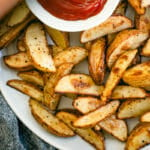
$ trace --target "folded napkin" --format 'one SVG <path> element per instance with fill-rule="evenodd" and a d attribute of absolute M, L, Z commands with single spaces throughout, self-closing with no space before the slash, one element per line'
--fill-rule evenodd
<path fill-rule="evenodd" d="M 40 139 L 28 129 L 17 119 L 15 115 L 10 108 L 6 102 L 0 92 L 0 150 L 55 150 L 55 148 L 50 145 L 46 143 Z"/>

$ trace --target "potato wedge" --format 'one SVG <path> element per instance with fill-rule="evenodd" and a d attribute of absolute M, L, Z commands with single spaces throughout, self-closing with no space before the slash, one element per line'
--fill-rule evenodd
<path fill-rule="evenodd" d="M 26 52 L 19 52 L 17 53 L 12 55 L 6 56 L 3 57 L 4 61 L 5 64 L 9 67 L 13 69 L 20 70 L 20 71 L 24 71 L 29 70 L 33 68 L 32 64 Z"/>
<path fill-rule="evenodd" d="M 141 7 L 146 7 L 150 6 L 150 1 L 148 0 L 141 0 Z"/>
<path fill-rule="evenodd" d="M 91 42 L 86 42 L 84 45 L 85 49 L 90 50 L 91 50 L 91 48 L 92 42 L 90 41 Z"/>
<path fill-rule="evenodd" d="M 138 150 L 143 147 L 147 145 L 148 144 L 150 144 L 150 123 L 143 123 L 139 124 L 134 128 L 130 134 L 126 143 L 125 150 Z"/>
<path fill-rule="evenodd" d="M 141 6 L 141 0 L 128 0 L 129 4 L 133 7 L 137 14 L 141 15 L 145 13 L 145 8 Z"/>
<path fill-rule="evenodd" d="M 70 63 L 66 64 L 68 63 L 64 64 L 63 64 L 60 66 L 59 67 L 56 72 L 56 73 L 50 75 L 49 79 L 46 83 L 44 87 L 44 97 L 43 104 L 49 108 L 51 110 L 55 110 L 57 108 L 61 95 L 57 93 L 55 93 L 54 88 L 59 79 L 63 77 L 65 75 L 69 74 L 71 71 L 74 65 Z"/>
<path fill-rule="evenodd" d="M 0 49 L 4 48 L 5 47 L 15 39 L 20 33 L 31 21 L 35 20 L 35 17 L 32 15 L 30 16 L 23 22 L 11 28 L 5 33 L 0 37 Z"/>
<path fill-rule="evenodd" d="M 135 87 L 140 87 L 150 91 L 150 61 L 146 61 L 148 62 L 144 62 L 135 66 L 134 66 L 131 68 L 125 71 L 125 72 L 123 76 L 123 81 L 128 84 Z"/>
<path fill-rule="evenodd" d="M 102 86 L 97 86 L 94 82 L 89 75 L 81 74 L 69 74 L 71 75 L 67 75 L 60 79 L 57 83 L 55 87 L 55 92 L 60 93 L 71 93 L 87 95 L 99 96 L 102 92 L 104 87 Z"/>
<path fill-rule="evenodd" d="M 107 42 L 108 46 L 111 44 L 116 37 L 118 33 L 111 33 L 113 34 L 108 34 L 107 37 Z"/>
<path fill-rule="evenodd" d="M 26 4 L 24 0 L 18 5 L 17 5 L 11 13 L 10 17 L 8 21 L 8 26 L 12 27 L 23 22 L 24 21 L 25 21 L 30 14 L 30 11 Z"/>
<path fill-rule="evenodd" d="M 69 33 L 60 31 L 52 28 L 46 25 L 45 24 L 45 28 L 47 32 L 56 45 L 59 46 L 64 49 L 65 48 L 69 47 Z"/>
<path fill-rule="evenodd" d="M 17 48 L 20 52 L 21 51 L 25 52 L 26 51 L 26 47 L 24 41 L 24 35 L 23 37 L 17 40 Z"/>
<path fill-rule="evenodd" d="M 56 118 L 57 117 L 63 121 L 65 123 L 76 133 L 86 141 L 92 145 L 98 150 L 103 150 L 105 149 L 104 142 L 104 138 L 101 134 L 96 132 L 93 130 L 89 128 L 87 129 L 83 129 L 77 128 L 72 125 L 72 121 L 73 123 L 76 119 L 77 120 L 78 117 L 74 114 L 66 112 L 60 111 L 62 112 L 59 112 L 56 114 Z"/>
<path fill-rule="evenodd" d="M 104 38 L 100 38 L 102 39 L 97 40 L 92 44 L 91 49 L 89 53 L 88 61 L 89 65 L 89 71 L 92 78 L 95 82 L 98 86 L 99 85 L 103 82 L 105 73 L 105 50 L 106 42 Z"/>
<path fill-rule="evenodd" d="M 19 91 L 37 100 L 38 101 L 42 102 L 43 100 L 43 96 L 44 96 L 42 91 L 36 86 L 28 82 L 16 79 L 12 80 L 9 80 L 7 83 L 7 85 L 11 86 L 10 87 L 14 88 Z"/>
<path fill-rule="evenodd" d="M 110 98 L 114 89 L 120 80 L 122 78 L 123 74 L 127 68 L 128 68 L 135 56 L 137 52 L 137 50 L 129 50 L 131 51 L 127 51 L 120 56 L 116 62 L 114 66 L 113 66 L 109 76 L 108 77 L 107 82 L 106 80 L 104 91 L 103 91 L 101 96 L 101 100 L 105 102 Z"/>
<path fill-rule="evenodd" d="M 32 83 L 41 87 L 45 86 L 44 85 L 44 81 L 42 76 L 41 73 L 35 70 L 31 70 L 33 71 L 22 72 L 18 72 L 18 74 L 17 74 L 22 80 Z"/>
<path fill-rule="evenodd" d="M 99 107 L 104 105 L 104 102 L 96 98 L 92 97 L 79 97 L 76 99 L 74 99 L 73 103 L 73 107 L 79 111 L 80 112 L 84 114 L 88 113 L 98 108 Z"/>
<path fill-rule="evenodd" d="M 145 45 L 142 49 L 141 55 L 146 56 L 148 56 L 149 58 L 150 54 L 150 38 L 149 38 Z"/>
<path fill-rule="evenodd" d="M 57 55 L 54 57 L 54 62 L 56 67 L 57 67 L 64 63 L 73 63 L 75 65 L 79 63 L 83 60 L 88 56 L 88 51 L 85 49 L 81 47 L 70 47 L 65 50 L 61 52 Z"/>
<path fill-rule="evenodd" d="M 56 55 L 59 55 L 57 54 L 63 51 L 63 50 L 64 49 L 59 46 L 51 45 L 53 46 L 50 46 L 52 50 L 52 54 L 54 58 Z"/>
<path fill-rule="evenodd" d="M 150 111 L 145 113 L 141 116 L 140 121 L 143 122 L 150 122 Z"/>
<path fill-rule="evenodd" d="M 122 141 L 126 141 L 127 139 L 127 137 L 128 131 L 126 122 L 123 120 L 118 119 L 117 120 L 116 115 L 111 115 L 113 116 L 108 117 L 97 124 L 98 125 L 104 130 L 106 131 L 115 137 L 119 140 Z"/>
<path fill-rule="evenodd" d="M 41 126 L 51 133 L 58 136 L 65 137 L 70 137 L 75 135 L 73 131 L 65 124 L 59 119 L 47 110 L 46 110 L 43 105 L 38 102 L 32 99 L 30 99 L 29 103 L 31 110 L 32 113 L 34 118 L 39 122 Z"/>
<path fill-rule="evenodd" d="M 120 15 L 125 16 L 126 11 L 127 7 L 127 2 L 124 0 L 122 2 L 121 0 L 114 12 L 113 15 Z"/>
<path fill-rule="evenodd" d="M 112 68 L 113 65 L 121 54 L 127 50 L 132 49 L 134 49 L 138 47 L 148 38 L 149 34 L 146 32 L 145 32 L 138 30 L 133 29 L 131 30 L 125 30 L 119 33 L 111 44 L 108 48 L 106 57 L 107 65 L 110 68 Z"/>
<path fill-rule="evenodd" d="M 132 118 L 140 116 L 144 113 L 148 111 L 150 111 L 150 97 L 148 97 L 144 99 L 136 99 L 128 100 L 122 103 L 120 107 L 119 108 L 117 116 L 120 120 L 121 119 Z"/>
<path fill-rule="evenodd" d="M 113 101 L 106 104 L 107 105 L 102 106 L 91 112 L 80 117 L 76 120 L 75 121 L 73 124 L 75 127 L 83 128 L 92 127 L 96 125 L 97 123 L 101 121 L 107 117 L 108 117 L 115 113 L 115 112 L 119 106 L 120 102 L 118 101 Z"/>
<path fill-rule="evenodd" d="M 132 26 L 132 21 L 126 17 L 125 16 L 117 15 L 118 16 L 113 16 L 109 17 L 106 21 L 99 25 L 95 27 L 88 30 L 84 31 L 81 35 L 80 41 L 83 43 L 94 40 L 95 39 L 105 36 L 105 35 L 113 33 L 118 32 L 125 29 L 133 27 Z"/>
<path fill-rule="evenodd" d="M 36 23 L 32 23 L 27 29 L 25 35 L 25 41 L 26 47 L 28 54 L 31 59 L 33 66 L 38 69 L 44 72 L 55 72 L 56 70 L 52 57 L 49 50 L 47 40 L 45 34 L 44 29 L 41 23 L 37 22 Z"/>

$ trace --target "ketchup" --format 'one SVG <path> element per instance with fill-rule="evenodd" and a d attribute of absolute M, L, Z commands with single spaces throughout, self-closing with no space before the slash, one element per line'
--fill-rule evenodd
<path fill-rule="evenodd" d="M 79 20 L 86 19 L 99 13 L 103 8 L 107 0 L 38 0 L 45 9 L 53 15 L 59 18 L 66 20 Z"/>

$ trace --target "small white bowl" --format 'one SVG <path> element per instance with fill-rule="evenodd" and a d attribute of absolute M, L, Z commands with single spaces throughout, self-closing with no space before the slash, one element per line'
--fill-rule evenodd
<path fill-rule="evenodd" d="M 102 11 L 96 15 L 87 19 L 76 21 L 68 21 L 61 19 L 58 18 L 52 15 L 47 11 L 43 8 L 37 0 L 26 0 L 27 4 L 32 12 L 37 17 L 45 24 L 59 30 L 63 31 L 74 32 L 86 30 L 95 26 L 103 22 L 109 17 L 110 17 L 113 12 L 118 4 L 120 0 L 107 0 L 107 1 Z"/>

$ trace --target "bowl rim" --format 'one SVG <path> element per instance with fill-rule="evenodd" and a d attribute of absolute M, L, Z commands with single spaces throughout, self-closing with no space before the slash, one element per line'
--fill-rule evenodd
<path fill-rule="evenodd" d="M 87 18 L 89 19 L 74 21 L 69 21 L 58 18 L 52 15 L 42 7 L 40 3 L 36 0 L 26 0 L 26 2 L 28 6 L 31 11 L 40 21 L 49 26 L 56 29 L 61 31 L 72 32 L 77 32 L 81 31 L 86 30 L 93 27 L 98 25 L 103 22 L 108 18 L 110 17 L 120 1 L 121 0 L 107 0 L 106 5 L 105 3 L 104 7 L 101 12 L 94 16 Z M 98 20 L 100 21 L 97 21 Z"/>

